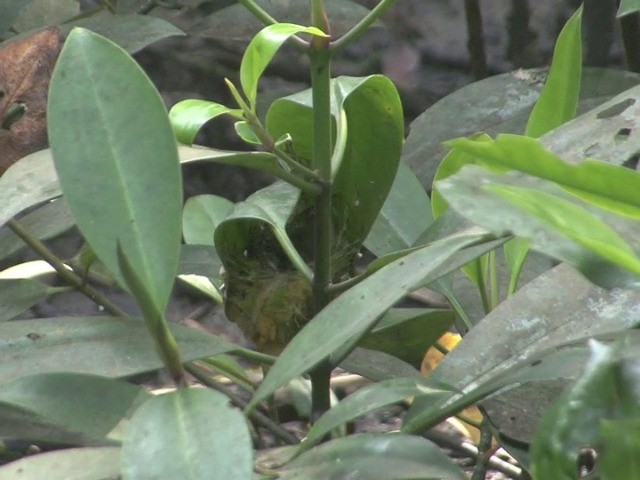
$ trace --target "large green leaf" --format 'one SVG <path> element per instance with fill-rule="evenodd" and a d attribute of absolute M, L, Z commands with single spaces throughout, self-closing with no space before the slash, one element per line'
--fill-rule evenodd
<path fill-rule="evenodd" d="M 384 203 L 363 245 L 378 257 L 412 247 L 418 238 L 429 226 L 433 220 L 431 213 L 430 202 L 429 198 L 417 177 L 404 162 L 400 162 L 394 182 Z"/>
<path fill-rule="evenodd" d="M 171 480 L 179 479 L 196 480 L 213 477 L 233 480 L 250 480 L 252 476 L 252 445 L 247 423 L 241 412 L 229 406 L 228 397 L 212 390 L 193 388 L 185 388 L 152 398 L 143 404 L 134 414 L 125 432 L 122 449 L 122 480 L 146 479 Z"/>
<path fill-rule="evenodd" d="M 453 208 L 474 222 L 494 232 L 509 232 L 531 240 L 531 247 L 553 257 L 569 262 L 592 280 L 603 286 L 617 286 L 638 287 L 640 280 L 630 272 L 640 273 L 640 243 L 638 239 L 638 220 L 620 215 L 614 215 L 610 211 L 598 208 L 569 194 L 552 182 L 530 177 L 507 175 L 494 175 L 479 167 L 468 166 L 453 177 L 439 183 L 437 187 Z"/>
<path fill-rule="evenodd" d="M 8 383 L 3 383 L 0 392 L 0 436 L 13 438 L 88 445 L 108 442 L 107 437 L 120 421 L 138 404 L 142 402 L 147 395 L 143 388 L 113 379 L 85 374 L 59 373 L 49 373 L 20 378 Z"/>
<path fill-rule="evenodd" d="M 39 480 L 45 478 L 49 480 L 81 480 L 118 478 L 120 471 L 119 459 L 120 455 L 120 447 L 90 447 L 59 450 L 29 456 L 0 467 L 0 480 L 14 480 L 18 478 L 25 480 Z"/>
<path fill-rule="evenodd" d="M 477 391 L 518 365 L 536 365 L 534 359 L 547 349 L 578 339 L 631 327 L 640 321 L 639 295 L 636 291 L 622 290 L 607 291 L 593 285 L 567 265 L 561 265 L 542 275 L 523 287 L 517 294 L 503 302 L 468 333 L 459 346 L 450 352 L 434 371 L 434 378 L 444 381 L 466 393 Z M 546 388 L 536 385 L 513 397 L 502 396 L 492 404 L 485 404 L 492 421 L 503 435 L 521 442 L 528 442 L 543 410 L 558 394 L 558 385 Z M 440 421 L 446 413 L 446 408 L 454 403 L 456 397 L 444 402 L 424 402 L 416 400 L 409 411 L 404 428 L 408 431 L 419 431 Z M 568 361 L 552 364 L 551 371 L 556 370 L 559 375 Z M 572 369 L 575 376 L 583 364 L 581 358 Z"/>
<path fill-rule="evenodd" d="M 153 343 L 145 331 L 144 322 L 135 319 L 100 317 L 62 317 L 19 321 L 0 324 L 0 384 L 28 375 L 63 371 L 101 375 L 111 377 L 123 377 L 159 369 L 162 365 L 154 350 Z M 178 325 L 173 325 L 171 329 L 180 347 L 184 362 L 200 358 L 233 351 L 240 347 L 218 337 Z"/>
<path fill-rule="evenodd" d="M 378 479 L 424 479 L 463 480 L 465 476 L 461 469 L 434 444 L 424 438 L 398 434 L 358 434 L 328 442 L 301 455 L 290 462 L 278 472 L 281 480 L 301 479 L 316 480 L 331 478 L 347 478 L 355 480 Z"/>
<path fill-rule="evenodd" d="M 422 309 L 408 308 L 410 309 L 391 309 L 383 316 L 372 331 L 362 339 L 359 345 L 365 348 L 381 351 L 391 354 L 418 368 L 419 368 L 425 353 L 447 330 L 453 322 L 455 316 L 452 310 Z"/>
<path fill-rule="evenodd" d="M 623 344 L 608 346 L 594 341 L 590 343 L 591 355 L 582 375 L 571 389 L 558 399 L 551 410 L 544 415 L 532 446 L 532 473 L 538 478 L 552 478 L 560 480 L 571 480 L 577 477 L 576 467 L 582 447 L 593 448 L 604 455 L 610 471 L 613 466 L 611 460 L 617 455 L 609 450 L 614 446 L 603 438 L 604 431 L 615 426 L 618 430 L 616 437 L 621 440 L 631 428 L 637 435 L 640 417 L 640 398 L 638 388 L 640 380 L 637 373 L 637 360 L 633 358 L 622 359 Z M 608 476 L 603 478 L 637 478 L 631 471 L 637 471 L 638 463 L 631 460 L 640 452 L 636 441 L 636 448 L 628 452 L 632 455 L 623 459 L 622 464 L 613 468 L 621 472 L 616 476 Z M 615 446 L 624 448 L 624 442 Z M 626 470 L 627 475 L 619 475 Z"/>
<path fill-rule="evenodd" d="M 104 38 L 83 29 L 74 29 L 67 39 L 52 78 L 49 99 L 48 118 L 49 136 L 56 167 L 67 201 L 80 229 L 96 254 L 122 284 L 126 285 L 118 261 L 116 245 L 120 245 L 148 291 L 157 309 L 162 312 L 166 307 L 177 269 L 181 228 L 182 186 L 176 144 L 162 99 L 142 70 L 126 52 Z"/>
<path fill-rule="evenodd" d="M 439 268 L 448 261 L 461 258 L 460 250 L 477 243 L 481 243 L 489 239 L 481 232 L 472 232 L 436 242 L 389 264 L 334 300 L 308 323 L 287 346 L 270 370 L 250 403 L 251 408 L 293 378 L 307 371 L 326 358 L 337 352 L 335 360 L 337 362 L 345 356 L 364 333 L 376 324 L 381 315 L 398 300 L 412 290 L 429 283 L 470 260 L 463 259 L 461 264 L 447 264 L 450 269 L 444 272 Z"/>
<path fill-rule="evenodd" d="M 464 87 L 439 101 L 423 113 L 412 123 L 403 154 L 403 159 L 415 171 L 425 187 L 429 187 L 433 182 L 434 172 L 449 149 L 442 143 L 448 140 L 481 132 L 493 135 L 501 133 L 524 133 L 527 119 L 543 85 L 545 73 L 539 70 L 519 70 L 486 79 Z M 624 120 L 619 116 L 596 122 L 597 111 L 586 115 L 594 120 L 574 122 L 553 132 L 553 144 L 544 142 L 555 152 L 564 156 L 567 149 L 579 150 L 578 160 L 584 158 L 583 151 L 589 148 L 598 150 L 589 155 L 604 159 L 600 152 L 614 147 L 619 151 L 628 141 L 614 146 L 611 141 L 620 128 L 627 127 L 632 115 L 628 116 L 626 124 L 619 124 Z M 624 91 L 640 83 L 640 75 L 634 73 L 584 67 L 583 72 L 579 112 L 586 112 Z M 598 145 L 605 138 L 609 144 Z M 623 101 L 626 97 L 621 97 L 617 102 Z"/>
<path fill-rule="evenodd" d="M 558 36 L 548 77 L 528 120 L 524 135 L 538 137 L 574 118 L 576 112 L 581 83 L 582 55 L 582 41 L 581 26 L 583 9 L 581 6 L 567 22 Z"/>
<path fill-rule="evenodd" d="M 165 20 L 147 15 L 121 14 L 103 13 L 63 25 L 63 31 L 67 31 L 74 27 L 83 27 L 109 39 L 128 52 L 132 54 L 157 41 L 168 37 L 186 35 L 180 29 Z"/>
<path fill-rule="evenodd" d="M 515 170 L 557 183 L 571 193 L 608 210 L 635 218 L 640 218 L 640 199 L 636 194 L 637 187 L 640 182 L 640 173 L 627 168 L 597 160 L 586 159 L 578 163 L 566 161 L 559 156 L 545 149 L 538 140 L 520 136 L 518 135 L 500 135 L 493 141 L 485 139 L 481 141 L 465 139 L 454 140 L 449 144 L 476 158 L 477 163 L 502 170 Z"/>
<path fill-rule="evenodd" d="M 0 224 L 4 225 L 9 220 L 17 214 L 30 207 L 55 198 L 61 195 L 60 187 L 49 150 L 43 150 L 27 156 L 21 159 L 6 170 L 0 178 Z"/>
<path fill-rule="evenodd" d="M 360 78 L 350 77 L 338 77 L 332 81 L 332 113 L 336 127 L 335 134 L 336 139 L 332 164 L 333 189 L 332 208 L 334 235 L 334 252 L 333 273 L 338 276 L 349 268 L 377 218 L 391 188 L 397 171 L 404 133 L 402 109 L 397 91 L 388 79 L 379 75 Z M 303 163 L 309 163 L 311 159 L 313 131 L 311 90 L 307 90 L 276 101 L 272 105 L 267 114 L 267 127 L 271 135 L 277 139 L 288 133 L 292 138 L 292 148 L 296 157 Z M 311 226 L 306 220 L 313 200 L 303 193 L 296 209 L 300 219 L 301 238 L 312 236 Z M 425 198 L 407 171 L 403 171 L 400 181 L 405 186 L 411 186 L 410 194 L 417 203 Z M 311 249 L 308 241 L 306 246 L 299 247 L 303 253 Z M 425 203 L 425 215 L 428 215 L 428 203 Z M 291 223 L 297 224 L 295 217 Z"/>

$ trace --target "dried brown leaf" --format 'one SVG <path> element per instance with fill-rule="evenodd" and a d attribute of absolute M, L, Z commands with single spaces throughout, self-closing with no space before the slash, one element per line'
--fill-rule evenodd
<path fill-rule="evenodd" d="M 0 50 L 0 175 L 17 160 L 47 146 L 46 113 L 47 92 L 53 69 L 62 45 L 61 35 L 57 28 L 52 27 L 25 38 L 13 41 Z"/>

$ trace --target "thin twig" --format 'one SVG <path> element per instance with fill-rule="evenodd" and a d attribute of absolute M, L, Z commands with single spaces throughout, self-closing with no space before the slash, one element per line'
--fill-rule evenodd
<path fill-rule="evenodd" d="M 130 316 L 107 297 L 95 290 L 65 264 L 50 250 L 38 239 L 32 235 L 15 219 L 11 219 L 7 223 L 10 229 L 23 241 L 46 261 L 58 274 L 63 279 L 75 287 L 75 288 L 97 304 L 101 306 L 109 313 L 114 316 L 125 317 Z"/>
<path fill-rule="evenodd" d="M 206 386 L 216 390 L 226 395 L 235 406 L 242 409 L 246 408 L 247 403 L 241 398 L 228 388 L 214 380 L 201 369 L 193 363 L 187 363 L 184 368 L 199 381 Z M 299 443 L 299 439 L 281 426 L 270 419 L 266 416 L 254 409 L 249 414 L 250 419 L 256 424 L 268 430 L 276 437 L 288 444 L 294 445 Z"/>

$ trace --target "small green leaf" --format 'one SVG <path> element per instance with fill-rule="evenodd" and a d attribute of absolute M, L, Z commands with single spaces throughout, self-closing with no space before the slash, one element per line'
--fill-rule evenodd
<path fill-rule="evenodd" d="M 525 135 L 537 138 L 574 118 L 577 109 L 582 73 L 582 40 L 581 27 L 583 7 L 581 6 L 567 22 L 558 37 L 555 48 L 552 62 L 546 82 L 530 115 L 525 131 Z"/>
<path fill-rule="evenodd" d="M 233 207 L 233 203 L 223 197 L 212 195 L 198 195 L 188 199 L 183 209 L 182 221 L 183 236 L 186 244 L 213 245 L 215 229 L 228 215 Z"/>
<path fill-rule="evenodd" d="M 20 225 L 35 237 L 41 240 L 47 240 L 63 233 L 73 227 L 75 223 L 66 203 L 63 198 L 59 198 L 54 201 L 49 202 L 19 218 Z M 7 225 L 0 228 L 0 260 L 4 259 L 16 252 L 26 247 L 26 245 Z"/>
<path fill-rule="evenodd" d="M 47 150 L 38 151 L 21 159 L 6 170 L 0 178 L 0 225 L 3 225 L 17 214 L 28 208 L 53 199 L 59 197 L 61 193 L 56 172 L 52 161 L 51 152 Z"/>
<path fill-rule="evenodd" d="M 125 285 L 116 254 L 116 245 L 120 243 L 159 311 L 165 311 L 176 273 L 181 233 L 182 184 L 175 140 L 162 99 L 142 70 L 129 55 L 110 41 L 86 30 L 74 29 L 68 37 L 55 69 L 51 83 L 48 112 L 49 137 L 58 173 L 67 201 L 80 229 L 97 256 L 121 283 Z"/>
<path fill-rule="evenodd" d="M 249 144 L 256 145 L 260 145 L 261 141 L 260 140 L 251 127 L 248 122 L 244 121 L 239 121 L 234 124 L 234 128 L 239 137 L 245 142 Z"/>
<path fill-rule="evenodd" d="M 171 124 L 177 139 L 181 144 L 192 145 L 197 133 L 205 123 L 223 114 L 229 114 L 237 118 L 242 118 L 242 112 L 214 102 L 196 99 L 188 99 L 179 102 L 172 107 L 169 113 Z"/>
<path fill-rule="evenodd" d="M 262 74 L 278 50 L 291 36 L 302 33 L 306 33 L 318 36 L 326 37 L 327 35 L 316 27 L 306 27 L 294 24 L 286 23 L 277 23 L 263 28 L 252 40 L 249 44 L 243 56 L 240 69 L 240 78 L 243 91 L 250 103 L 251 110 L 255 110 L 257 94 L 257 85 Z"/>
<path fill-rule="evenodd" d="M 23 279 L 0 279 L 0 321 L 4 321 L 9 320 L 22 313 L 48 296 L 52 292 L 51 288 L 39 282 L 25 278 Z"/>
<path fill-rule="evenodd" d="M 253 467 L 251 439 L 245 418 L 238 410 L 230 407 L 228 397 L 209 389 L 185 388 L 152 398 L 143 404 L 134 414 L 125 432 L 122 449 L 122 480 L 134 480 L 146 478 L 173 480 L 177 479 L 196 480 L 213 477 L 234 480 L 251 480 Z"/>

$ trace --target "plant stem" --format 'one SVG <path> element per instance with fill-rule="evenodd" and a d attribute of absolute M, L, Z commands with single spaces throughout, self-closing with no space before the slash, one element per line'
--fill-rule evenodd
<path fill-rule="evenodd" d="M 480 433 L 480 441 L 478 447 L 479 454 L 477 460 L 471 480 L 484 480 L 486 477 L 487 466 L 494 452 L 492 448 L 492 436 L 488 420 L 484 417 L 481 424 Z"/>
<path fill-rule="evenodd" d="M 79 276 L 66 265 L 50 250 L 39 240 L 32 235 L 15 219 L 11 219 L 7 223 L 10 229 L 23 241 L 46 261 L 57 273 L 60 277 L 75 287 L 75 288 L 97 304 L 101 306 L 109 313 L 114 316 L 121 317 L 130 316 L 105 296 L 91 287 Z"/>
<path fill-rule="evenodd" d="M 640 72 L 640 14 L 636 13 L 632 13 L 625 16 L 620 19 L 620 23 L 627 66 L 628 70 L 635 72 Z"/>
<path fill-rule="evenodd" d="M 187 363 L 184 368 L 199 381 L 204 385 L 220 392 L 227 396 L 234 405 L 239 408 L 244 409 L 247 403 L 241 398 L 228 388 L 216 381 L 208 375 L 199 367 L 193 363 Z M 294 435 L 266 416 L 254 409 L 249 414 L 250 419 L 257 425 L 269 430 L 272 434 L 284 442 L 288 444 L 294 445 L 299 443 L 298 438 Z"/>
<path fill-rule="evenodd" d="M 371 25 L 375 22 L 394 4 L 395 0 L 383 0 L 375 7 L 359 22 L 344 35 L 332 43 L 332 50 L 334 54 L 342 50 L 356 41 L 362 34 L 368 30 Z"/>
<path fill-rule="evenodd" d="M 328 38 L 314 36 L 311 41 L 309 53 L 311 64 L 311 74 L 313 113 L 313 139 L 312 168 L 319 173 L 322 183 L 322 190 L 314 200 L 314 269 L 313 286 L 314 310 L 316 314 L 322 310 L 329 301 L 328 289 L 331 279 L 332 233 L 332 195 L 331 168 L 332 146 L 331 115 L 331 86 L 330 79 L 331 55 Z M 312 422 L 330 408 L 330 376 L 332 368 L 327 359 L 313 369 L 310 373 L 312 385 Z M 323 0 L 312 0 L 313 25 L 319 28 L 328 30 Z"/>
<path fill-rule="evenodd" d="M 486 53 L 485 53 L 483 32 L 481 11 L 479 3 L 479 0 L 464 0 L 466 21 L 467 23 L 468 38 L 467 45 L 471 60 L 471 70 L 473 77 L 477 80 L 487 77 Z"/>
<path fill-rule="evenodd" d="M 277 20 L 270 16 L 268 12 L 267 12 L 254 2 L 254 0 L 237 0 L 242 5 L 251 13 L 258 19 L 266 25 L 269 25 L 277 23 Z"/>

